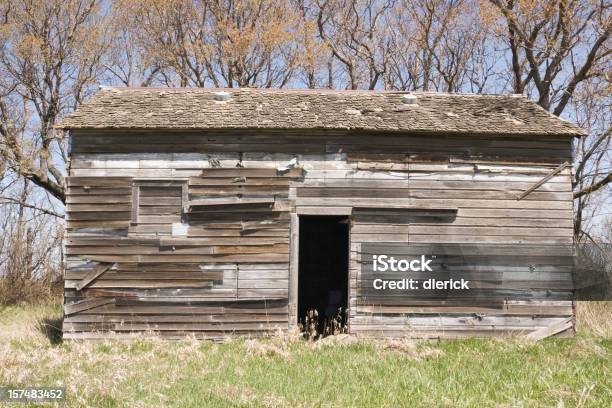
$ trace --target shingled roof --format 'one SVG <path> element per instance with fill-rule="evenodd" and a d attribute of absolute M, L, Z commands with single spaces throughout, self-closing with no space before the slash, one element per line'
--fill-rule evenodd
<path fill-rule="evenodd" d="M 379 132 L 487 134 L 494 135 L 549 135 L 580 136 L 586 134 L 579 127 L 554 116 L 523 95 L 486 95 L 413 92 L 417 103 L 406 103 L 407 92 L 383 91 L 279 90 L 245 89 L 143 88 L 103 88 L 56 127 L 63 129 L 211 129 L 265 129 L 360 130 Z"/>

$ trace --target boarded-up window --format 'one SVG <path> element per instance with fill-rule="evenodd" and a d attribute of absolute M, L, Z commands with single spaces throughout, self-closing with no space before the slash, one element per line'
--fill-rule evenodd
<path fill-rule="evenodd" d="M 186 183 L 181 181 L 166 181 L 162 180 L 156 181 L 134 181 L 133 192 L 134 198 L 132 216 L 132 223 L 140 225 L 145 224 L 169 224 L 181 222 L 183 211 L 183 197 L 186 190 Z"/>

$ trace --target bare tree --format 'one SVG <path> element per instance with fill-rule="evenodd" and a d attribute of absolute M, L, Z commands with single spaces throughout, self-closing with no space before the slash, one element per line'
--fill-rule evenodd
<path fill-rule="evenodd" d="M 118 82 L 124 86 L 149 86 L 159 82 L 160 73 L 167 68 L 161 60 L 156 59 L 141 46 L 137 30 L 132 27 L 131 17 L 133 13 L 129 8 L 132 4 L 119 1 L 115 3 L 109 17 L 109 22 L 111 39 L 109 52 L 104 57 L 102 61 L 111 83 Z"/>
<path fill-rule="evenodd" d="M 494 60 L 487 45 L 487 29 L 480 21 L 478 4 L 471 0 L 419 0 L 415 1 L 404 1 L 394 9 L 392 35 L 394 47 L 390 57 L 389 82 L 393 88 L 404 90 L 429 90 L 457 92 L 470 88 L 482 93 L 490 75 Z"/>
<path fill-rule="evenodd" d="M 13 303 L 25 301 L 30 301 L 34 302 L 46 299 L 53 295 L 52 290 L 55 282 L 61 280 L 61 253 L 62 229 L 58 218 L 37 209 L 42 203 L 37 202 L 32 184 L 28 179 L 21 177 L 14 177 L 9 183 L 5 178 L 1 188 L 4 194 L 10 194 L 6 191 L 9 186 L 14 200 L 0 199 L 0 227 L 3 233 L 0 239 L 0 303 Z M 34 205 L 24 204 L 33 202 Z"/>
<path fill-rule="evenodd" d="M 612 28 L 612 3 L 604 1 L 556 0 L 544 2 L 525 0 L 489 0 L 500 13 L 507 28 L 507 39 L 512 57 L 513 90 L 517 93 L 523 93 L 532 83 L 537 93 L 538 104 L 560 117 L 579 85 L 588 79 L 609 73 L 611 51 L 609 47 L 610 35 Z"/>
<path fill-rule="evenodd" d="M 104 19 L 100 4 L 95 0 L 53 0 L 42 2 L 31 0 L 0 0 L 0 17 L 2 25 L 0 38 L 0 157 L 12 170 L 30 180 L 47 191 L 61 201 L 65 201 L 64 164 L 66 157 L 66 142 L 64 134 L 53 129 L 59 116 L 79 105 L 91 90 L 94 83 L 101 73 L 100 59 L 107 46 Z"/>
<path fill-rule="evenodd" d="M 135 35 L 150 61 L 154 61 L 163 82 L 169 85 L 192 86 L 239 87 L 281 87 L 286 85 L 292 77 L 297 61 L 296 27 L 297 15 L 289 1 L 283 0 L 197 1 L 176 0 L 172 1 L 138 0 L 123 0 L 117 9 L 128 16 Z"/>
<path fill-rule="evenodd" d="M 609 84 L 605 81 L 590 81 L 583 85 L 575 95 L 570 104 L 572 114 L 583 128 L 589 130 L 589 136 L 576 140 L 574 149 L 575 161 L 573 178 L 575 206 L 574 234 L 579 241 L 585 235 L 598 235 L 598 231 L 592 231 L 594 227 L 593 222 L 604 217 L 606 212 L 612 207 L 612 182 L 612 120 L 611 99 L 609 91 Z"/>
<path fill-rule="evenodd" d="M 508 46 L 511 57 L 510 70 L 513 79 L 512 88 L 515 93 L 531 93 L 541 106 L 558 116 L 565 116 L 576 121 L 590 132 L 589 136 L 581 139 L 575 143 L 574 195 L 576 213 L 574 231 L 578 241 L 586 232 L 584 226 L 587 206 L 593 201 L 590 196 L 609 186 L 612 179 L 610 149 L 611 144 L 610 93 L 610 73 L 612 69 L 610 42 L 610 35 L 612 28 L 612 4 L 604 1 L 557 0 L 546 2 L 521 0 L 489 0 L 493 8 L 485 11 L 493 21 L 502 20 L 506 31 L 501 33 Z"/>
<path fill-rule="evenodd" d="M 312 89 L 324 87 L 333 88 L 335 83 L 334 79 L 335 75 L 333 68 L 333 55 L 326 43 L 322 40 L 318 34 L 318 25 L 317 21 L 319 9 L 313 2 L 306 0 L 296 0 L 295 5 L 299 18 L 297 32 L 299 40 L 297 41 L 298 53 L 298 66 L 296 71 L 297 79 L 305 84 L 308 88 Z"/>
<path fill-rule="evenodd" d="M 393 28 L 389 19 L 397 2 L 396 0 L 375 1 L 371 0 L 364 1 L 350 0 L 327 0 L 316 1 L 318 34 L 344 69 L 348 83 L 347 87 L 351 89 L 365 88 L 370 90 L 375 89 L 380 85 L 388 68 L 389 57 L 392 51 L 390 33 Z"/>

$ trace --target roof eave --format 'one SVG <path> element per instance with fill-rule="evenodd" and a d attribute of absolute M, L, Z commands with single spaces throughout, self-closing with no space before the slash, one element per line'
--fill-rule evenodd
<path fill-rule="evenodd" d="M 93 126 L 73 125 L 60 123 L 54 126 L 55 129 L 67 131 L 80 130 L 87 131 L 106 130 L 110 131 L 141 132 L 153 131 L 182 132 L 216 132 L 249 131 L 298 132 L 302 131 L 319 132 L 336 132 L 359 133 L 388 134 L 423 135 L 435 135 L 480 136 L 522 136 L 545 137 L 585 137 L 589 133 L 578 127 L 574 131 L 560 132 L 513 132 L 485 131 L 477 132 L 454 130 L 439 130 L 399 129 L 395 130 L 383 129 L 379 130 L 375 129 L 359 128 L 333 127 L 307 127 L 301 128 L 271 127 L 224 127 L 220 128 L 206 127 L 143 127 Z"/>

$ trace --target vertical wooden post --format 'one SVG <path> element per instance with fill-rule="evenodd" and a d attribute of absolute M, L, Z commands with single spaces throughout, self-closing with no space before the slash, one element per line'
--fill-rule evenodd
<path fill-rule="evenodd" d="M 351 248 L 352 242 L 351 238 L 352 234 L 352 229 L 354 222 L 354 218 L 352 214 L 347 217 L 348 223 L 347 239 L 348 243 L 347 274 L 347 306 L 348 310 L 345 313 L 346 319 L 347 333 L 352 334 L 351 329 L 351 314 L 355 314 L 356 308 L 356 294 L 351 288 L 351 273 L 352 265 Z M 352 304 L 352 299 L 355 299 L 355 305 Z M 362 253 L 361 252 L 361 248 L 359 248 L 358 254 Z M 355 273 L 360 275 L 360 270 Z M 356 276 L 356 282 L 359 278 Z"/>
<path fill-rule="evenodd" d="M 140 186 L 136 184 L 132 184 L 132 198 L 131 221 L 131 225 L 137 225 L 138 223 L 139 205 Z"/>
<path fill-rule="evenodd" d="M 297 310 L 298 308 L 298 280 L 299 258 L 299 216 L 295 213 L 290 213 L 290 253 L 289 276 L 289 313 L 288 320 L 290 329 L 296 327 L 298 322 Z"/>
<path fill-rule="evenodd" d="M 189 199 L 188 186 L 188 182 L 184 182 L 181 186 L 181 220 L 182 224 L 187 222 L 187 216 L 189 209 L 189 205 L 188 203 Z"/>

